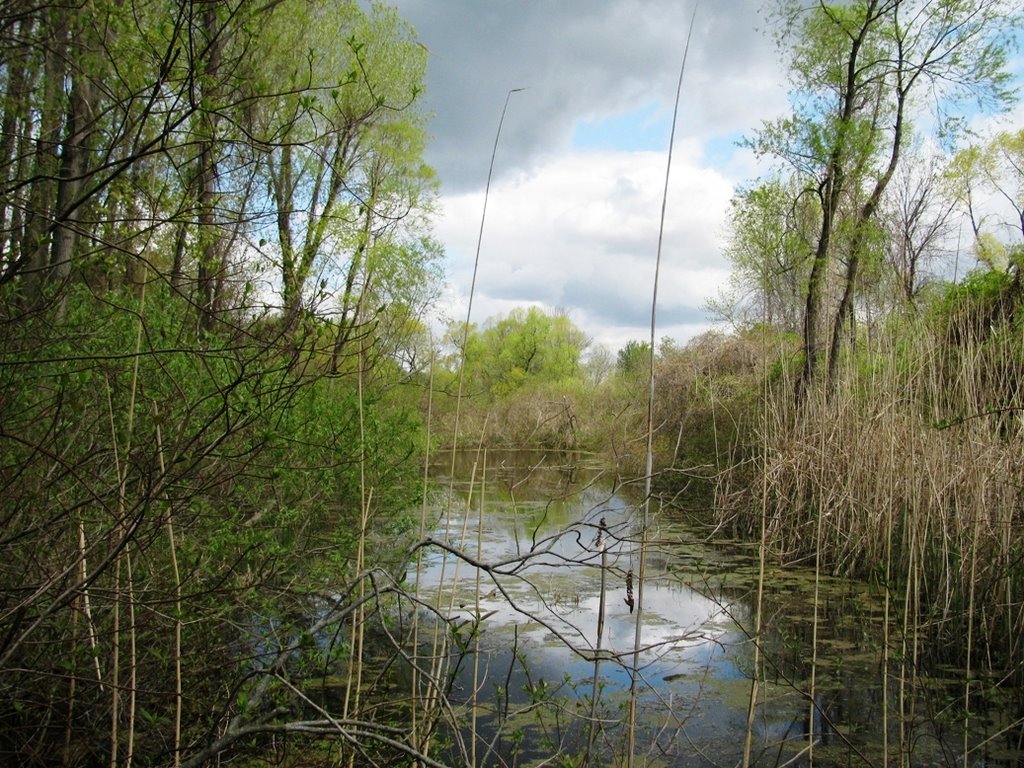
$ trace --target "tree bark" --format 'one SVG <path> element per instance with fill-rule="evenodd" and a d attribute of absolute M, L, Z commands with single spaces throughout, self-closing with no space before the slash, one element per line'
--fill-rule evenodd
<path fill-rule="evenodd" d="M 77 206 L 77 198 L 87 163 L 89 115 L 92 88 L 85 75 L 78 72 L 72 87 L 66 121 L 65 138 L 61 146 L 61 164 L 57 186 L 55 223 L 56 228 L 52 239 L 49 280 L 59 284 L 65 284 L 70 276 L 74 248 L 78 233 L 78 227 L 73 212 Z"/>
<path fill-rule="evenodd" d="M 212 98 L 217 89 L 220 74 L 223 40 L 217 25 L 216 6 L 208 2 L 202 10 L 201 25 L 206 44 L 204 65 L 201 83 L 201 106 L 199 120 L 203 134 L 199 139 L 198 167 L 196 177 L 198 240 L 197 299 L 199 306 L 199 329 L 209 332 L 214 326 L 218 301 L 216 288 L 221 259 L 221 239 L 217 231 L 215 210 L 217 195 L 218 162 L 216 152 L 217 120 Z"/>
<path fill-rule="evenodd" d="M 872 24 L 876 21 L 877 2 L 873 0 L 866 6 L 864 19 L 856 36 L 851 38 L 845 73 L 835 139 L 818 193 L 822 206 L 822 221 L 809 280 L 803 327 L 804 345 L 804 365 L 796 387 L 796 403 L 802 404 L 817 372 L 819 363 L 818 330 L 835 217 L 845 186 L 845 165 L 847 158 L 847 132 L 856 110 L 861 88 L 859 81 L 860 53 Z"/>
<path fill-rule="evenodd" d="M 39 120 L 39 131 L 36 137 L 35 157 L 21 248 L 23 263 L 27 266 L 26 289 L 23 297 L 28 305 L 35 305 L 41 300 L 50 249 L 49 235 L 54 214 L 54 186 L 58 165 L 57 149 L 60 144 L 61 119 L 63 110 L 61 105 L 66 66 L 66 48 L 67 22 L 64 9 L 52 8 L 49 14 L 50 30 L 45 37 L 43 97 Z"/>

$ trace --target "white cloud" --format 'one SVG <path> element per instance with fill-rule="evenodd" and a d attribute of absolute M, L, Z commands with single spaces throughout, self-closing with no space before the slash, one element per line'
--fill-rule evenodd
<path fill-rule="evenodd" d="M 450 319 L 464 319 L 494 133 L 508 89 L 524 87 L 510 99 L 496 160 L 473 310 L 475 323 L 518 306 L 561 308 L 594 340 L 615 350 L 631 339 L 648 339 L 658 227 L 673 100 L 693 5 L 672 0 L 588 0 L 587 4 L 464 0 L 392 0 L 430 51 L 426 99 L 434 115 L 427 157 L 442 177 L 444 214 L 435 231 L 448 250 L 449 290 L 440 310 Z M 759 172 L 753 157 L 733 142 L 786 107 L 784 80 L 772 42 L 759 29 L 761 0 L 700 4 L 683 80 L 659 291 L 657 337 L 668 335 L 682 341 L 709 327 L 701 308 L 727 278 L 720 245 L 725 211 L 734 186 Z M 584 150 L 572 144 L 584 122 L 588 139 Z"/>
<path fill-rule="evenodd" d="M 649 338 L 650 305 L 666 150 L 679 69 L 695 0 L 588 0 L 585 4 L 564 2 L 527 3 L 510 0 L 392 0 L 430 51 L 426 100 L 434 116 L 427 158 L 442 178 L 444 216 L 436 229 L 449 254 L 449 292 L 443 308 L 451 318 L 464 319 L 489 160 L 503 101 L 510 88 L 527 88 L 511 98 L 497 155 L 473 315 L 477 322 L 521 305 L 563 309 L 588 334 L 614 351 L 627 340 Z M 657 336 L 669 335 L 682 342 L 710 326 L 700 308 L 728 278 L 721 245 L 728 201 L 735 186 L 756 178 L 765 169 L 749 150 L 735 147 L 736 140 L 788 110 L 786 73 L 760 13 L 764 0 L 733 0 L 699 4 L 683 82 L 659 296 Z M 1010 125 L 1021 126 L 1021 108 L 1007 118 Z M 1024 77 L 1020 57 L 1011 66 Z"/>
<path fill-rule="evenodd" d="M 480 257 L 473 314 L 474 323 L 515 306 L 534 304 L 551 309 L 562 308 L 596 340 L 614 349 L 627 339 L 648 336 L 666 158 L 665 152 L 569 152 L 547 158 L 531 171 L 504 178 L 491 189 Z M 658 315 L 665 328 L 656 335 L 692 335 L 691 328 L 706 323 L 700 308 L 707 296 L 714 295 L 728 273 L 719 248 L 724 213 L 733 189 L 733 183 L 716 170 L 700 166 L 700 148 L 695 142 L 682 142 L 676 147 L 668 195 L 659 286 Z M 469 192 L 443 198 L 444 215 L 437 223 L 437 235 L 449 245 L 451 294 L 447 311 L 455 318 L 463 318 L 483 205 L 483 192 Z"/>
<path fill-rule="evenodd" d="M 658 102 L 669 117 L 693 5 L 675 0 L 588 0 L 587 4 L 510 2 L 506 0 L 393 0 L 400 13 L 413 24 L 430 53 L 426 99 L 434 117 L 428 158 L 439 170 L 447 190 L 458 192 L 484 183 L 494 132 L 507 90 L 522 87 L 505 123 L 503 141 L 508 159 L 497 171 L 532 166 L 552 152 L 568 147 L 578 120 L 598 120 Z M 734 0 L 700 4 L 689 53 L 681 108 L 688 134 L 703 140 L 728 133 L 747 132 L 785 105 L 785 88 L 773 44 L 759 29 L 761 0 Z"/>

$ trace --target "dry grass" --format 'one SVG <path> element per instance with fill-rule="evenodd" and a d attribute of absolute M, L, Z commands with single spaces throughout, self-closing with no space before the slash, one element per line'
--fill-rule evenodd
<path fill-rule="evenodd" d="M 1015 383 L 1022 379 L 1020 345 L 1011 332 L 994 330 L 983 339 L 952 346 L 919 322 L 901 325 L 851 361 L 832 396 L 814 393 L 798 412 L 792 405 L 790 380 L 777 379 L 762 429 L 763 460 L 757 468 L 767 473 L 769 506 L 767 539 L 775 556 L 785 562 L 814 561 L 836 574 L 884 579 L 887 551 L 892 550 L 890 590 L 915 577 L 920 585 L 921 616 L 938 637 L 963 637 L 970 622 L 985 649 L 997 648 L 1015 657 L 1024 615 L 1021 598 L 1024 587 L 1024 533 L 1021 529 L 1024 488 L 1024 399 Z M 752 531 L 757 527 L 757 483 L 747 473 L 738 487 L 739 474 L 722 486 L 720 512 Z"/>

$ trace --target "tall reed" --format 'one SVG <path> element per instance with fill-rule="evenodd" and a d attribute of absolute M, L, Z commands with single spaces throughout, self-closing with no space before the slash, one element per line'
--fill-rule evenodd
<path fill-rule="evenodd" d="M 442 683 L 449 673 L 448 637 L 442 632 L 442 622 L 435 622 L 426 677 L 427 696 L 421 697 L 418 664 L 414 665 L 412 681 L 412 731 L 414 743 L 424 756 L 428 756 L 437 724 L 447 705 Z M 458 368 L 455 409 L 451 450 L 448 493 L 446 499 L 444 540 L 450 541 L 452 520 L 451 502 L 454 497 L 455 468 L 459 443 L 466 363 L 465 358 L 476 287 L 491 184 L 502 130 L 512 95 L 521 92 L 524 88 L 513 88 L 507 91 L 496 130 L 488 170 L 465 319 L 459 352 L 461 357 Z M 448 589 L 447 615 L 451 616 L 454 610 L 461 559 L 456 559 L 454 576 L 449 580 L 448 567 L 449 557 L 443 557 L 436 597 L 436 609 L 443 607 L 444 593 Z M 421 510 L 419 527 L 420 541 L 426 540 L 426 503 L 429 473 L 430 452 L 428 447 L 424 455 L 423 484 L 424 500 Z M 418 660 L 420 639 L 418 616 L 412 625 L 413 658 Z M 474 705 L 470 750 L 471 762 L 475 762 L 476 746 L 476 709 Z M 465 545 L 472 490 L 463 517 L 461 544 Z M 417 549 L 416 584 L 418 594 L 422 565 L 422 549 Z M 476 614 L 479 621 L 479 587 L 480 573 L 477 569 L 477 587 Z M 433 367 L 432 363 L 430 387 L 430 413 L 433 401 Z M 475 482 L 476 463 L 470 484 L 472 489 Z M 478 671 L 474 657 L 474 681 Z M 480 515 L 482 524 L 483 507 L 481 499 Z M 458 727 L 453 730 L 458 738 Z"/>
<path fill-rule="evenodd" d="M 690 21 L 677 83 L 666 164 L 652 292 L 650 329 L 647 409 L 645 490 L 642 505 L 642 515 L 639 547 L 640 551 L 637 581 L 636 616 L 628 716 L 626 766 L 632 768 L 634 760 L 640 653 L 642 642 L 644 583 L 646 572 L 647 544 L 653 471 L 654 441 L 655 374 L 655 349 L 657 317 L 657 303 L 665 220 L 674 144 L 683 79 L 694 25 L 699 4 L 699 0 L 694 5 Z"/>
<path fill-rule="evenodd" d="M 920 601 L 921 618 L 933 638 L 971 639 L 973 656 L 1016 658 L 1024 612 L 1020 591 L 1024 576 L 1018 553 L 1024 537 L 1019 525 L 1024 487 L 1020 457 L 1024 455 L 1024 391 L 1012 382 L 1024 373 L 1019 343 L 1010 327 L 993 328 L 986 337 L 953 344 L 923 317 L 906 318 L 876 334 L 874 349 L 847 362 L 832 397 L 812 392 L 801 410 L 795 410 L 785 392 L 788 383 L 778 378 L 768 398 L 768 417 L 762 430 L 764 480 L 768 483 L 767 533 L 776 558 L 790 562 L 818 556 L 828 573 L 860 577 L 900 579 Z M 759 505 L 734 485 L 722 485 L 720 515 L 756 531 Z"/>

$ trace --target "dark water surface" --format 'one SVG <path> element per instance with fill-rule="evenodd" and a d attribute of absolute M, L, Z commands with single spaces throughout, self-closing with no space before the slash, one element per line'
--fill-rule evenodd
<path fill-rule="evenodd" d="M 812 744 L 815 765 L 1024 765 L 1020 708 L 982 679 L 974 680 L 965 701 L 964 671 L 928 669 L 925 651 L 900 625 L 902 606 L 889 602 L 888 634 L 883 590 L 824 576 L 815 582 L 813 565 L 768 566 L 762 603 L 763 632 L 754 718 L 747 726 L 755 663 L 753 634 L 759 566 L 755 546 L 710 539 L 709 532 L 651 504 L 641 612 L 639 584 L 642 488 L 617 485 L 615 478 L 577 456 L 493 453 L 459 455 L 452 480 L 451 464 L 438 463 L 434 537 L 486 567 L 480 569 L 439 549 L 429 549 L 411 578 L 421 598 L 451 619 L 467 652 L 461 659 L 453 698 L 461 706 L 462 735 L 480 765 L 576 764 L 589 748 L 592 765 L 623 763 L 629 694 L 635 676 L 637 693 L 636 765 L 731 766 L 741 763 L 748 731 L 755 765 L 809 765 L 807 750 Z M 641 620 L 636 672 L 633 655 L 638 616 Z M 603 604 L 604 624 L 599 646 L 598 623 Z M 471 713 L 476 712 L 476 743 L 471 729 Z"/>

